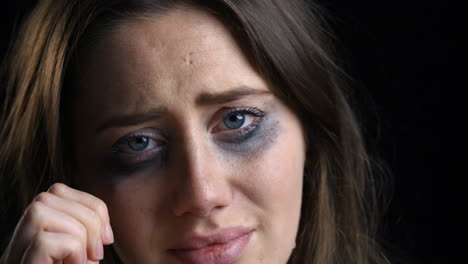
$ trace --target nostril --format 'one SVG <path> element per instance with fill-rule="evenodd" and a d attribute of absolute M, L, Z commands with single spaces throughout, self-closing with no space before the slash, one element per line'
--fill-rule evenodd
<path fill-rule="evenodd" d="M 175 176 L 172 189 L 173 199 L 172 209 L 175 216 L 182 216 L 188 214 L 201 217 L 205 217 L 211 214 L 213 210 L 217 211 L 229 205 L 231 201 L 231 188 L 228 176 L 231 172 L 226 170 L 226 168 L 216 161 L 217 152 L 212 151 L 209 146 L 198 143 L 196 144 L 191 141 L 198 138 L 192 135 L 190 142 L 184 142 L 185 151 L 179 153 L 180 157 L 179 162 L 174 168 Z M 198 142 L 203 142 L 203 140 L 198 140 Z"/>
<path fill-rule="evenodd" d="M 178 217 L 187 216 L 189 215 L 199 217 L 206 217 L 210 215 L 212 210 L 207 210 L 203 208 L 192 207 L 190 208 L 183 208 L 183 207 L 178 209 L 172 210 L 174 211 L 174 215 Z"/>
<path fill-rule="evenodd" d="M 206 217 L 215 212 L 221 210 L 230 205 L 232 198 L 227 182 L 219 182 L 215 185 L 201 184 L 188 184 L 184 187 L 180 186 L 176 193 L 172 209 L 175 216 L 193 215 L 199 217 Z"/>
<path fill-rule="evenodd" d="M 215 205 L 210 201 L 202 201 L 204 202 L 198 201 L 198 202 L 193 199 L 188 198 L 184 201 L 178 203 L 173 209 L 174 215 L 178 216 L 191 215 L 199 217 L 206 217 L 213 213 L 215 211 L 217 211 L 225 207 L 224 205 Z"/>

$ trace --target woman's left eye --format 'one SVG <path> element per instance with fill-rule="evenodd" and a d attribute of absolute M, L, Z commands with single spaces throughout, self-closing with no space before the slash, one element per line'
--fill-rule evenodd
<path fill-rule="evenodd" d="M 245 115 L 247 114 L 239 112 L 235 112 L 230 114 L 223 119 L 223 123 L 226 128 L 231 129 L 238 129 L 242 127 L 243 127 L 246 122 L 246 120 L 253 118 Z"/>
<path fill-rule="evenodd" d="M 253 125 L 257 122 L 259 118 L 263 117 L 263 112 L 257 109 L 253 108 L 254 109 L 240 109 L 236 110 L 236 109 L 232 110 L 224 115 L 222 119 L 213 130 L 215 132 L 226 130 L 240 130 L 245 129 Z"/>

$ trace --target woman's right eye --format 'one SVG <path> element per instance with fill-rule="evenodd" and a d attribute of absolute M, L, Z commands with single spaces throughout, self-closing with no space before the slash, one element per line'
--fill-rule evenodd
<path fill-rule="evenodd" d="M 129 154 L 136 154 L 156 149 L 161 147 L 165 144 L 163 141 L 159 141 L 150 137 L 142 135 L 134 135 L 123 139 L 113 146 L 113 152 L 119 152 Z"/>
<path fill-rule="evenodd" d="M 110 165 L 109 165 L 112 170 L 117 170 L 121 172 L 132 172 L 136 169 L 145 167 L 147 165 L 156 166 L 161 167 L 166 155 L 166 145 L 167 143 L 164 137 L 154 133 L 148 132 L 140 132 L 140 134 L 129 135 L 122 138 L 112 146 L 112 156 Z"/>
<path fill-rule="evenodd" d="M 139 152 L 143 151 L 149 146 L 151 147 L 150 143 L 153 143 L 154 146 L 154 140 L 144 136 L 139 136 L 137 137 L 131 138 L 131 139 L 127 141 L 127 147 L 133 151 Z"/>

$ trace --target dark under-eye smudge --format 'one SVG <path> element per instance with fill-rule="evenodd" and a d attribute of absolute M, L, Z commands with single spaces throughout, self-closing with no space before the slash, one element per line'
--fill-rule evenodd
<path fill-rule="evenodd" d="M 122 158 L 117 157 L 118 153 L 111 153 L 109 157 L 106 158 L 104 162 L 105 170 L 106 171 L 105 176 L 106 180 L 111 182 L 120 181 L 134 174 L 150 169 L 162 169 L 166 163 L 168 158 L 168 152 L 166 148 L 161 150 L 156 151 L 153 158 L 140 162 L 134 165 L 131 165 L 122 160 Z"/>
<path fill-rule="evenodd" d="M 219 139 L 218 144 L 221 150 L 228 155 L 233 155 L 246 158 L 248 159 L 258 155 L 262 152 L 270 148 L 276 140 L 280 131 L 279 122 L 271 117 L 266 116 L 259 120 L 256 124 L 252 125 L 251 132 L 249 132 L 239 136 L 226 139 Z"/>

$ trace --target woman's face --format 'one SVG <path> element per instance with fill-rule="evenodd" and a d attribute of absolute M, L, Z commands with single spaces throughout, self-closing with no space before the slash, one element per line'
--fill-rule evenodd
<path fill-rule="evenodd" d="M 127 21 L 100 39 L 96 45 L 87 50 L 79 65 L 79 80 L 73 115 L 77 164 L 77 181 L 82 188 L 102 199 L 107 204 L 115 237 L 115 250 L 125 263 L 194 263 L 198 264 L 253 263 L 286 263 L 294 247 L 300 215 L 305 148 L 302 128 L 294 113 L 270 92 L 271 87 L 252 66 L 226 27 L 208 12 L 182 7 L 150 18 Z"/>

